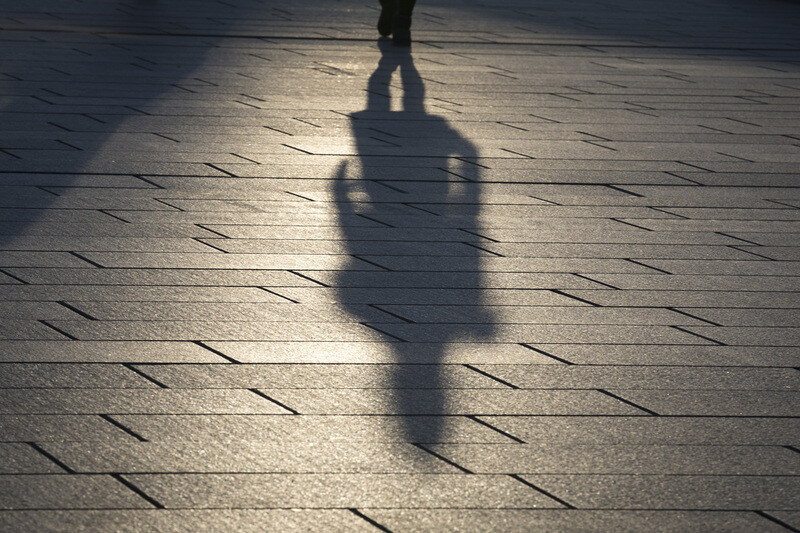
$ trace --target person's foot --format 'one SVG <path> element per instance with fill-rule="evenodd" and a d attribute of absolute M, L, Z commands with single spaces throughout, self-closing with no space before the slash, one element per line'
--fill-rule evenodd
<path fill-rule="evenodd" d="M 381 2 L 381 7 L 382 7 L 377 26 L 380 35 L 385 37 L 390 35 L 392 32 L 392 20 L 396 10 L 396 3 L 392 1 L 386 0 Z"/>
<path fill-rule="evenodd" d="M 411 44 L 410 28 L 411 22 L 411 17 L 405 17 L 398 15 L 394 15 L 392 22 L 392 30 L 393 44 L 396 46 L 410 46 Z"/>

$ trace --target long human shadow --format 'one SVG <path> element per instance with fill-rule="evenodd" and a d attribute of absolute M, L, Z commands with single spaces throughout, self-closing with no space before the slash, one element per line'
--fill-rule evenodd
<path fill-rule="evenodd" d="M 395 414 L 400 416 L 406 438 L 413 443 L 437 443 L 443 436 L 443 416 L 449 414 L 455 397 L 442 363 L 451 343 L 488 337 L 494 328 L 491 316 L 483 304 L 483 280 L 480 251 L 452 237 L 436 237 L 435 231 L 458 232 L 457 227 L 477 228 L 480 203 L 480 167 L 461 161 L 479 156 L 475 146 L 441 117 L 427 113 L 424 105 L 425 87 L 409 50 L 392 47 L 380 40 L 381 58 L 367 85 L 367 108 L 351 115 L 352 132 L 358 156 L 357 169 L 340 167 L 334 182 L 334 197 L 342 221 L 355 214 L 379 222 L 391 219 L 391 224 L 365 230 L 342 222 L 341 229 L 349 261 L 337 278 L 340 303 L 363 323 L 394 336 L 398 342 L 389 342 L 396 364 L 390 376 Z M 400 169 L 409 176 L 395 183 L 411 196 L 424 203 L 424 211 L 399 210 L 398 197 L 379 182 L 387 170 Z M 399 71 L 402 91 L 402 110 L 392 111 L 389 87 L 393 72 Z M 441 304 L 462 305 L 468 318 L 461 323 L 441 311 Z M 439 179 L 415 179 L 415 175 L 444 165 L 462 178 L 442 171 Z M 389 270 L 376 275 L 357 256 L 371 255 L 374 262 Z M 384 133 L 396 149 L 376 144 L 376 132 Z M 386 319 L 376 318 L 376 310 L 386 311 Z M 438 270 L 446 262 L 450 268 Z"/>

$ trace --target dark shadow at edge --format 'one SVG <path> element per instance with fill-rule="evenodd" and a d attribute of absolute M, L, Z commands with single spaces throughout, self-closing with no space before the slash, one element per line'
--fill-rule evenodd
<path fill-rule="evenodd" d="M 86 11 L 70 11 L 68 4 L 57 18 L 60 30 L 39 30 L 35 22 L 28 31 L 7 32 L 5 46 L 13 43 L 14 56 L 0 71 L 2 82 L 0 93 L 15 95 L 0 111 L 0 117 L 14 124 L 1 129 L 7 135 L 16 131 L 28 137 L 38 135 L 36 150 L 50 151 L 51 162 L 36 159 L 36 153 L 0 143 L 9 152 L 0 154 L 0 209 L 42 210 L 51 209 L 59 197 L 58 188 L 74 186 L 80 176 L 103 175 L 126 177 L 157 173 L 142 173 L 123 161 L 116 168 L 100 171 L 91 167 L 92 161 L 128 118 L 147 116 L 127 107 L 132 100 L 139 106 L 148 106 L 158 102 L 168 91 L 179 97 L 181 91 L 174 86 L 183 81 L 203 65 L 209 52 L 228 36 L 221 32 L 218 36 L 175 41 L 171 25 L 187 13 L 181 10 L 182 2 L 168 3 L 154 0 L 136 0 L 130 3 L 116 2 L 94 7 L 90 14 L 99 22 L 87 28 Z M 28 214 L 18 219 L 0 220 L 0 249 L 14 250 L 14 242 L 41 218 Z M 106 99 L 105 107 L 95 112 L 81 110 L 92 108 L 92 102 L 70 101 L 53 95 L 63 93 L 68 97 L 98 96 Z M 253 18 L 269 9 L 264 5 L 249 5 L 235 9 L 236 16 L 244 19 Z M 15 175 L 30 176 L 32 181 L 13 189 L 3 187 L 11 184 Z M 151 57 L 157 61 L 154 67 L 136 55 L 149 55 L 139 47 L 158 48 Z M 193 16 L 218 7 L 212 2 L 194 5 Z M 49 106 L 38 98 L 45 100 L 66 101 L 66 105 Z M 116 34 L 102 35 L 106 28 L 122 30 Z M 76 103 L 82 109 L 70 114 L 69 107 Z M 137 72 L 143 81 L 155 74 L 156 80 L 141 82 L 136 79 Z M 53 73 L 43 80 L 39 69 Z M 49 12 L 44 5 L 37 13 L 43 16 Z M 79 140 L 69 143 L 71 134 L 78 134 Z M 49 251 L 70 251 L 66 245 Z M 150 184 L 142 180 L 141 188 L 151 188 Z M 123 223 L 108 217 L 108 224 Z M 62 140 L 80 149 L 59 144 Z M 208 175 L 219 175 L 210 167 Z M 110 92 L 104 95 L 102 87 L 108 87 Z M 159 35 L 169 40 L 165 46 Z M 84 86 L 91 92 L 79 93 Z M 57 36 L 53 42 L 48 41 L 50 35 Z"/>

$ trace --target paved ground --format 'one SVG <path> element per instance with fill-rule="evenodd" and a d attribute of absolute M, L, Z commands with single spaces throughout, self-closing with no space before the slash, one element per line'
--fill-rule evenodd
<path fill-rule="evenodd" d="M 3 1 L 0 16 L 0 244 L 0 459 L 1 530 L 318 530 L 797 531 L 800 526 L 798 260 L 800 137 L 800 4 L 787 1 L 506 1 L 488 5 L 451 0 L 419 0 L 410 53 L 375 40 L 376 2 L 158 1 Z"/>

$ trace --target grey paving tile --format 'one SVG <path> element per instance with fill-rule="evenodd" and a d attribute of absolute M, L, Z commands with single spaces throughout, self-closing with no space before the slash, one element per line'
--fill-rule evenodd
<path fill-rule="evenodd" d="M 334 364 L 385 363 L 398 363 L 402 355 L 397 352 L 397 345 L 381 342 L 344 342 L 340 341 L 314 342 L 305 341 L 299 342 L 282 342 L 278 341 L 258 342 L 226 342 L 208 341 L 207 345 L 243 363 L 330 363 Z M 411 350 L 403 350 L 402 361 L 408 364 L 428 364 L 437 361 L 443 364 L 510 363 L 559 364 L 557 360 L 515 343 L 477 343 L 455 342 L 444 344 L 435 341 L 430 343 L 414 342 Z"/>
<path fill-rule="evenodd" d="M 105 508 L 118 509 L 152 509 L 152 505 L 111 476 L 100 475 L 94 476 L 73 476 L 56 474 L 58 475 L 3 475 L 3 482 L 0 486 L 0 507 L 7 509 L 99 509 Z"/>
<path fill-rule="evenodd" d="M 141 224 L 131 225 L 109 219 L 111 223 L 78 223 L 70 224 L 38 221 L 32 225 L 28 225 L 16 222 L 0 222 L 0 235 L 12 235 L 18 238 L 37 235 L 42 236 L 77 236 L 91 234 L 108 237 L 140 236 L 147 236 L 171 238 L 184 237 L 210 237 L 212 233 L 194 225 L 160 224 Z M 130 206 L 116 206 L 117 210 L 125 207 L 142 209 L 142 206 L 128 205 Z M 107 203 L 98 203 L 97 208 L 111 208 Z"/>
<path fill-rule="evenodd" d="M 800 251 L 797 247 L 779 246 L 754 246 L 744 245 L 740 248 L 751 253 L 756 253 L 764 257 L 777 261 L 797 261 L 800 256 Z"/>
<path fill-rule="evenodd" d="M 626 444 L 673 445 L 787 445 L 797 440 L 800 432 L 794 420 L 788 418 L 706 417 L 584 417 L 490 416 L 480 418 L 506 432 L 529 443 L 608 445 Z"/>
<path fill-rule="evenodd" d="M 783 476 L 796 475 L 800 466 L 800 454 L 782 447 L 749 446 L 635 445 L 563 445 L 535 443 L 525 444 L 486 445 L 482 444 L 432 445 L 434 451 L 459 465 L 476 473 L 540 474 L 667 475 L 770 475 Z"/>
<path fill-rule="evenodd" d="M 713 338 L 723 344 L 753 346 L 787 346 L 792 347 L 797 346 L 800 341 L 800 328 L 794 327 L 780 327 L 771 325 L 770 327 L 746 326 L 741 326 L 721 328 L 716 327 L 694 326 L 687 327 L 692 331 Z"/>
<path fill-rule="evenodd" d="M 35 250 L 90 251 L 167 252 L 206 252 L 209 247 L 197 241 L 186 237 L 167 238 L 129 237 L 88 237 L 82 236 L 33 236 L 14 240 L 13 245 L 14 250 Z"/>
<path fill-rule="evenodd" d="M 727 326 L 740 327 L 744 326 L 767 327 L 800 327 L 797 309 L 711 309 L 682 308 L 682 310 L 699 317 Z"/>
<path fill-rule="evenodd" d="M 448 507 L 453 508 L 561 508 L 560 504 L 525 485 L 506 476 L 470 476 L 462 474 L 372 475 L 303 474 L 205 475 L 146 475 L 138 474 L 125 477 L 169 508 L 222 508 L 236 507 L 259 508 L 334 508 L 352 507 L 363 508 L 400 506 L 410 508 Z"/>
<path fill-rule="evenodd" d="M 272 296 L 272 302 L 203 302 L 199 305 L 197 301 L 181 302 L 154 302 L 150 301 L 128 302 L 74 302 L 69 304 L 99 320 L 112 321 L 146 320 L 151 321 L 175 321 L 192 320 L 196 321 L 281 322 L 353 322 L 353 316 L 337 305 L 319 305 L 311 306 L 296 304 L 285 298 L 263 291 L 268 296 Z M 356 307 L 360 316 L 367 317 L 372 321 L 378 322 L 382 320 L 393 321 L 399 320 L 371 307 L 364 305 Z M 694 320 L 693 324 L 703 324 Z"/>
<path fill-rule="evenodd" d="M 797 477 L 755 476 L 751 477 L 725 476 L 665 476 L 661 475 L 647 476 L 623 475 L 618 476 L 536 475 L 525 475 L 524 479 L 580 508 L 606 509 L 615 508 L 638 509 L 682 509 L 747 510 L 765 508 L 780 510 L 793 509 L 797 504 Z"/>
<path fill-rule="evenodd" d="M 375 331 L 357 323 L 350 324 L 318 322 L 296 323 L 261 321 L 238 321 L 216 322 L 212 320 L 201 321 L 179 320 L 154 322 L 146 320 L 132 321 L 61 321 L 51 321 L 54 326 L 80 340 L 187 341 L 199 339 L 226 341 L 243 340 L 308 341 L 348 341 L 373 340 L 380 337 Z"/>
<path fill-rule="evenodd" d="M 270 441 L 291 447 L 293 442 L 379 442 L 384 443 L 409 442 L 409 435 L 431 434 L 438 433 L 440 442 L 489 442 L 506 443 L 514 441 L 500 432 L 462 416 L 419 416 L 402 418 L 395 416 L 305 415 L 290 417 L 277 415 L 116 415 L 116 419 L 143 437 L 156 442 L 176 440 L 198 441 L 208 439 L 214 441 L 240 443 L 248 441 L 255 441 L 263 444 L 265 435 L 269 435 Z"/>
<path fill-rule="evenodd" d="M 530 258 L 521 259 L 513 258 L 486 257 L 481 262 L 480 268 L 484 273 L 495 272 L 573 272 L 577 271 L 588 274 L 593 273 L 640 273 L 647 272 L 647 268 L 637 264 L 618 259 L 571 259 L 550 258 L 546 259 Z M 475 267 L 468 261 L 458 258 L 447 258 L 431 257 L 422 265 L 415 256 L 386 257 L 366 255 L 364 258 L 392 271 L 405 272 L 424 272 L 428 271 L 445 272 L 467 272 L 474 271 Z"/>
<path fill-rule="evenodd" d="M 0 293 L 5 301 L 13 302 L 30 301 L 68 301 L 76 305 L 80 302 L 90 301 L 95 302 L 169 302 L 173 303 L 188 302 L 249 302 L 286 303 L 285 298 L 257 287 L 217 287 L 195 286 L 151 286 L 121 285 L 117 286 L 101 285 L 18 285 L 13 287 L 0 285 Z M 559 297 L 563 301 L 570 301 L 565 297 Z"/>
<path fill-rule="evenodd" d="M 342 269 L 352 274 L 346 276 L 336 272 L 326 271 L 304 271 L 300 273 L 328 286 L 343 289 L 379 288 L 436 289 L 562 289 L 596 288 L 598 284 L 566 273 L 508 272 L 485 273 L 481 276 L 455 276 L 451 273 L 431 272 L 359 272 Z M 286 283 L 287 286 L 308 286 L 308 283 Z M 273 286 L 281 286 L 276 283 L 272 283 Z"/>
<path fill-rule="evenodd" d="M 260 254 L 248 254 L 194 253 L 183 254 L 169 253 L 164 254 L 154 253 L 96 252 L 86 252 L 85 256 L 92 261 L 108 268 L 176 269 L 263 270 L 268 268 L 272 270 L 306 270 L 321 269 L 336 270 L 341 264 L 341 260 L 338 256 L 274 254 L 270 255 Z M 363 271 L 380 270 L 375 266 L 363 262 Z"/>
<path fill-rule="evenodd" d="M 111 389 L 6 389 L 0 391 L 2 399 L 2 414 L 109 414 L 134 413 L 255 413 L 286 414 L 288 411 L 248 390 L 225 390 Z"/>
<path fill-rule="evenodd" d="M 645 529 L 656 532 L 667 532 L 693 530 L 719 530 L 744 532 L 757 530 L 767 532 L 784 530 L 779 526 L 751 512 L 653 511 L 537 510 L 393 510 L 371 509 L 365 513 L 381 524 L 393 530 L 450 531 L 466 532 L 475 531 L 483 532 L 494 531 L 501 525 L 504 529 L 521 531 L 525 529 L 599 532 L 603 531 L 636 532 Z"/>
<path fill-rule="evenodd" d="M 6 320 L 22 319 L 31 320 L 42 320 L 65 319 L 76 318 L 75 312 L 55 302 L 32 302 L 8 300 L 4 302 L 4 307 L 0 311 L 0 315 Z"/>
<path fill-rule="evenodd" d="M 0 474 L 51 474 L 64 473 L 64 470 L 49 459 L 27 444 L 19 443 L 4 443 L 0 445 Z"/>
<path fill-rule="evenodd" d="M 301 442 L 285 443 L 262 440 L 250 439 L 237 443 L 230 440 L 219 442 L 194 442 L 187 440 L 171 440 L 154 443 L 149 442 L 111 443 L 107 446 L 97 444 L 88 450 L 85 443 L 45 443 L 44 448 L 75 471 L 83 473 L 154 473 L 169 472 L 192 473 L 321 473 L 345 473 L 352 474 L 375 473 L 459 473 L 459 470 L 411 444 L 399 443 L 348 443 L 328 442 L 323 448 L 316 442 Z"/>
<path fill-rule="evenodd" d="M 299 531 L 319 528 L 328 531 L 369 531 L 375 529 L 368 522 L 346 510 L 306 510 L 292 509 L 246 510 L 242 509 L 232 510 L 219 509 L 211 510 L 140 510 L 77 511 L 0 511 L 0 527 L 10 530 L 44 530 L 63 533 L 85 529 L 130 532 L 149 530 L 176 532 L 189 532 L 223 530 L 234 530 L 244 532 L 281 531 Z"/>
<path fill-rule="evenodd" d="M 49 327 L 43 323 L 43 321 L 32 319 L 4 319 L 0 324 L 0 340 L 18 340 L 22 339 L 41 340 L 63 340 L 65 336 Z"/>
<path fill-rule="evenodd" d="M 543 289 L 496 289 L 466 288 L 462 289 L 430 288 L 425 289 L 380 287 L 380 291 L 369 288 L 350 288 L 344 293 L 334 288 L 316 287 L 310 288 L 286 287 L 280 289 L 280 294 L 305 304 L 322 303 L 337 305 L 368 304 L 421 305 L 434 303 L 441 305 L 457 305 L 467 301 L 479 302 L 487 306 L 499 305 L 573 307 L 591 305 L 565 295 Z M 0 294 L 5 289 L 0 285 Z"/>
<path fill-rule="evenodd" d="M 619 390 L 618 394 L 626 399 L 664 415 L 735 416 L 797 416 L 799 404 L 797 400 L 797 393 L 793 391 L 650 391 L 638 390 Z"/>
<path fill-rule="evenodd" d="M 455 394 L 442 390 L 424 389 L 390 393 L 366 389 L 316 389 L 289 390 L 285 389 L 259 389 L 269 396 L 305 414 L 392 414 L 415 415 L 490 415 L 494 414 L 591 415 L 605 414 L 612 415 L 628 415 L 647 414 L 642 411 L 594 390 L 552 390 L 540 391 L 473 389 L 464 389 Z"/>
<path fill-rule="evenodd" d="M 662 365 L 693 366 L 756 366 L 795 367 L 800 359 L 793 347 L 695 345 L 688 347 L 677 345 L 613 345 L 603 346 L 601 350 L 591 344 L 541 344 L 531 343 L 531 345 L 576 364 Z"/>
<path fill-rule="evenodd" d="M 86 442 L 130 440 L 131 436 L 97 415 L 7 415 L 0 415 L 0 431 L 3 441 L 12 442 L 35 442 L 39 443 L 47 441 L 82 441 Z"/>
<path fill-rule="evenodd" d="M 575 325 L 579 324 L 596 325 L 705 325 L 702 321 L 684 316 L 677 316 L 674 312 L 664 309 L 633 309 L 594 307 L 538 307 L 536 297 L 532 295 L 529 301 L 529 306 L 486 305 L 482 306 L 456 305 L 404 305 L 382 304 L 378 308 L 387 310 L 415 323 L 458 324 L 481 323 L 489 315 L 494 324 L 554 324 Z"/>
<path fill-rule="evenodd" d="M 389 389 L 397 387 L 397 374 L 402 371 L 407 377 L 407 382 L 413 384 L 416 380 L 425 384 L 425 375 L 432 373 L 440 374 L 441 387 L 457 389 L 462 388 L 503 388 L 502 384 L 461 365 L 405 365 L 402 370 L 396 365 L 353 365 L 337 364 L 333 365 L 283 364 L 255 365 L 250 364 L 200 365 L 159 365 L 137 365 L 136 368 L 171 388 L 256 388 L 260 387 L 298 389 L 368 389 Z"/>
<path fill-rule="evenodd" d="M 793 527 L 797 527 L 797 524 L 800 523 L 800 513 L 796 511 L 771 511 L 767 513 L 773 517 L 777 518 L 783 522 L 783 523 L 788 524 Z"/>
<path fill-rule="evenodd" d="M 108 341 L 78 341 L 62 339 L 60 340 L 46 340 L 0 341 L 2 362 L 35 363 L 94 363 L 125 363 L 134 362 L 143 363 L 172 362 L 219 363 L 227 360 L 199 345 L 189 342 L 168 342 Z"/>
<path fill-rule="evenodd" d="M 619 243 L 615 244 L 603 243 L 588 244 L 574 243 L 505 243 L 485 242 L 480 244 L 485 249 L 510 257 L 571 257 L 594 258 L 620 257 L 639 260 L 652 259 L 748 259 L 748 255 L 737 250 L 720 245 L 664 244 L 631 244 Z"/>
<path fill-rule="evenodd" d="M 0 267 L 41 267 L 82 268 L 86 266 L 85 261 L 64 252 L 13 251 L 2 251 L 0 254 Z"/>
<path fill-rule="evenodd" d="M 427 324 L 383 323 L 379 325 L 380 330 L 407 341 L 416 341 L 435 342 L 442 339 L 465 337 L 480 338 L 479 335 L 490 334 L 493 341 L 527 343 L 534 342 L 543 343 L 632 344 L 707 344 L 711 342 L 667 326 L 609 325 L 586 324 L 582 325 L 501 324 L 493 326 L 484 322 L 482 331 L 473 326 L 471 330 L 460 324 Z M 56 323 L 61 325 L 64 320 Z"/>
<path fill-rule="evenodd" d="M 593 278 L 621 289 L 646 290 L 661 288 L 668 290 L 700 291 L 704 290 L 721 291 L 761 291 L 770 292 L 795 291 L 799 285 L 796 276 L 727 275 L 676 275 L 668 276 L 656 274 L 594 274 Z"/>
<path fill-rule="evenodd" d="M 789 262 L 777 261 L 750 261 L 688 260 L 650 260 L 645 264 L 679 275 L 737 275 L 766 276 L 793 276 L 796 271 L 796 266 Z"/>
<path fill-rule="evenodd" d="M 622 291 L 606 290 L 588 290 L 570 289 L 568 293 L 588 300 L 596 304 L 606 306 L 632 306 L 717 308 L 795 308 L 797 304 L 793 292 L 770 292 L 750 290 L 740 291 L 722 289 L 709 291 L 666 290 L 659 288 L 643 290 L 626 290 Z"/>
<path fill-rule="evenodd" d="M 55 269 L 39 268 L 31 269 L 9 268 L 8 272 L 28 283 L 40 285 L 73 285 L 154 286 L 173 285 L 213 287 L 242 286 L 310 286 L 314 283 L 284 271 L 270 271 L 228 270 L 215 273 L 200 269 L 111 269 L 107 268 Z"/>
<path fill-rule="evenodd" d="M 522 388 L 540 389 L 547 388 L 581 388 L 679 390 L 792 390 L 800 388 L 800 373 L 792 368 L 748 368 L 726 367 L 605 366 L 559 365 L 479 365 L 479 369 Z"/>
<path fill-rule="evenodd" d="M 0 368 L 0 388 L 147 388 L 156 387 L 153 383 L 145 379 L 131 370 L 120 365 L 74 364 L 47 364 L 1 363 Z"/>

